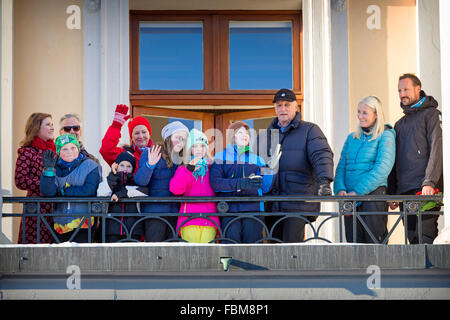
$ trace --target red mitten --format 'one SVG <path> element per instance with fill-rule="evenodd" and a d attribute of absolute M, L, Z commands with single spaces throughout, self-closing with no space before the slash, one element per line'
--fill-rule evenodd
<path fill-rule="evenodd" d="M 120 105 L 120 104 L 116 106 L 116 108 L 113 121 L 112 126 L 117 128 L 120 129 L 127 120 L 131 118 L 131 115 L 128 115 L 128 113 L 129 107 L 125 105 Z"/>

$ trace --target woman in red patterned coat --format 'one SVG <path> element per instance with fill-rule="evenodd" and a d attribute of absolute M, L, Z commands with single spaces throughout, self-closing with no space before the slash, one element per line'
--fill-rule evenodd
<path fill-rule="evenodd" d="M 57 151 L 53 140 L 54 128 L 51 115 L 43 113 L 34 113 L 28 118 L 25 129 L 25 138 L 21 142 L 16 163 L 15 176 L 15 185 L 21 190 L 27 191 L 26 197 L 36 197 L 40 196 L 40 177 L 43 169 L 42 164 L 42 155 L 44 151 L 49 150 Z M 27 217 L 25 225 L 25 244 L 37 244 L 37 217 Z M 53 237 L 43 221 L 41 219 L 40 228 L 40 239 L 39 243 L 54 243 Z M 41 203 L 41 213 L 52 213 L 52 207 L 50 203 Z M 23 243 L 23 224 L 21 219 L 18 243 Z M 54 220 L 50 217 L 45 218 L 51 227 Z"/>

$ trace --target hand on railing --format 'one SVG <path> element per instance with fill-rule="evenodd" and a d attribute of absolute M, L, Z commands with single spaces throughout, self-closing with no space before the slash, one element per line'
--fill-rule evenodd
<path fill-rule="evenodd" d="M 439 192 L 439 190 L 434 188 L 431 186 L 425 185 L 425 187 L 424 185 L 420 194 L 423 195 L 433 195 L 438 192 Z"/>
<path fill-rule="evenodd" d="M 326 178 L 322 178 L 319 180 L 318 195 L 321 196 L 328 196 L 332 195 L 331 187 L 330 186 L 330 181 Z"/>

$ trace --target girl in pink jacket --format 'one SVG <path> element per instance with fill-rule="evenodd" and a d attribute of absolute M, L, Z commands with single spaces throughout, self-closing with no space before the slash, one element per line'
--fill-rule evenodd
<path fill-rule="evenodd" d="M 193 196 L 216 196 L 209 182 L 209 170 L 211 163 L 208 157 L 208 139 L 200 130 L 192 129 L 189 135 L 187 146 L 187 154 L 190 155 L 188 164 L 179 166 L 170 182 L 170 190 L 174 195 Z M 177 223 L 177 228 L 182 239 L 189 242 L 202 243 L 208 243 L 214 240 L 216 237 L 217 230 L 220 225 L 218 216 L 208 216 L 209 219 L 201 218 L 190 219 L 186 216 L 179 216 Z M 181 213 L 217 213 L 216 202 L 190 203 L 181 203 L 180 210 Z"/>

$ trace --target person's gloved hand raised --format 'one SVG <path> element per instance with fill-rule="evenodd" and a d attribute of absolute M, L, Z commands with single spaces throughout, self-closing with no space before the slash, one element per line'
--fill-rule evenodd
<path fill-rule="evenodd" d="M 47 150 L 43 152 L 42 157 L 43 170 L 42 174 L 45 176 L 49 176 L 51 177 L 56 175 L 55 172 L 56 172 L 55 168 L 58 157 L 57 156 L 52 150 Z"/>
<path fill-rule="evenodd" d="M 263 178 L 260 176 L 256 176 L 252 177 L 246 178 L 241 178 L 237 180 L 237 190 L 256 190 L 262 187 L 263 183 Z"/>
<path fill-rule="evenodd" d="M 43 152 L 42 157 L 43 167 L 46 168 L 54 168 L 56 164 L 57 160 L 57 155 L 51 150 L 47 150 Z"/>
<path fill-rule="evenodd" d="M 121 128 L 126 121 L 131 118 L 131 115 L 128 115 L 128 113 L 129 107 L 125 105 L 124 105 L 121 104 L 117 105 L 115 110 L 114 117 L 113 121 L 112 126 L 116 128 L 121 129 Z"/>

